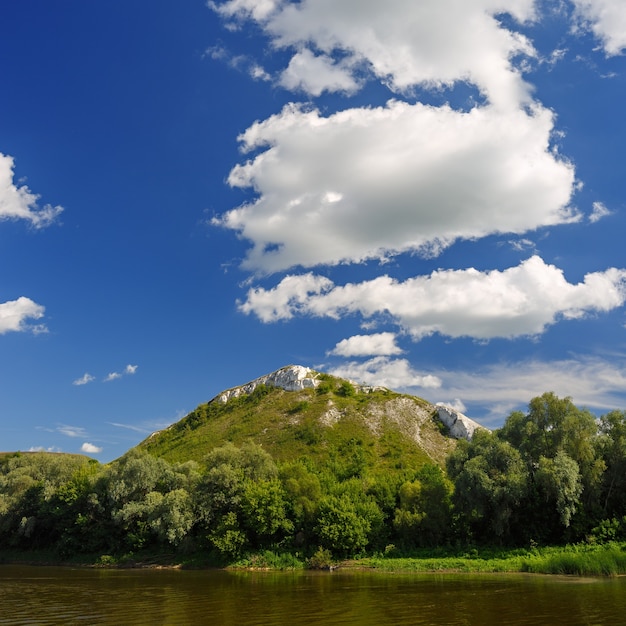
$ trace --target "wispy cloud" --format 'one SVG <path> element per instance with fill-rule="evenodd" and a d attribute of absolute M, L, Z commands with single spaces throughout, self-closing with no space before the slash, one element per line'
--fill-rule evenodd
<path fill-rule="evenodd" d="M 109 422 L 109 424 L 115 427 L 125 429 L 144 434 L 148 434 L 154 430 L 143 427 L 130 424 L 126 424 L 114 422 Z"/>
<path fill-rule="evenodd" d="M 531 399 L 547 391 L 551 391 L 562 397 L 571 396 L 577 405 L 604 412 L 623 407 L 626 384 L 626 356 L 613 354 L 610 358 L 574 355 L 567 359 L 551 361 L 528 360 L 511 363 L 503 362 L 480 366 L 473 369 L 444 369 L 436 368 L 417 373 L 402 359 L 373 359 L 363 364 L 349 363 L 334 369 L 332 373 L 375 384 L 382 384 L 398 391 L 415 392 L 417 376 L 429 376 L 440 383 L 421 392 L 430 402 L 441 402 L 455 407 L 489 427 L 499 427 L 512 410 L 523 410 Z M 394 370 L 402 375 L 389 376 Z"/>
<path fill-rule="evenodd" d="M 104 382 L 109 382 L 120 378 L 125 375 L 133 375 L 137 372 L 138 365 L 128 364 L 122 372 L 111 372 L 105 377 Z"/>
<path fill-rule="evenodd" d="M 133 376 L 137 371 L 138 365 L 129 364 L 120 372 L 116 371 L 108 373 L 102 380 L 102 382 L 110 382 L 119 379 L 124 376 Z M 73 381 L 72 384 L 76 386 L 80 386 L 88 384 L 96 380 L 96 377 L 87 372 L 83 376 Z"/>
<path fill-rule="evenodd" d="M 76 438 L 86 438 L 86 431 L 83 427 L 79 427 L 67 425 L 58 425 L 56 431 L 66 436 Z"/>
<path fill-rule="evenodd" d="M 594 202 L 592 212 L 589 216 L 589 220 L 591 223 L 595 223 L 607 216 L 611 215 L 611 211 L 601 202 Z"/>
<path fill-rule="evenodd" d="M 265 69 L 250 57 L 246 55 L 234 55 L 221 45 L 216 45 L 206 49 L 205 54 L 214 60 L 220 61 L 226 64 L 233 69 L 246 73 L 254 80 L 267 81 L 271 81 L 272 77 Z"/>
<path fill-rule="evenodd" d="M 80 386 L 88 384 L 94 381 L 95 377 L 90 374 L 87 371 L 83 376 L 73 381 L 72 385 Z"/>

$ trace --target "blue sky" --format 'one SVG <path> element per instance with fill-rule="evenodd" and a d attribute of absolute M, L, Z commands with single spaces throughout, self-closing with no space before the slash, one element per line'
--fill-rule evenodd
<path fill-rule="evenodd" d="M 626 5 L 620 0 L 391 0 L 381 3 L 358 0 L 250 0 L 163 2 L 132 0 L 106 2 L 25 0 L 3 4 L 0 14 L 0 450 L 50 450 L 86 453 L 107 462 L 220 392 L 289 364 L 301 364 L 449 404 L 492 428 L 543 391 L 552 391 L 600 414 L 626 407 L 626 257 L 622 240 L 626 224 L 626 120 L 622 112 L 626 85 Z"/>

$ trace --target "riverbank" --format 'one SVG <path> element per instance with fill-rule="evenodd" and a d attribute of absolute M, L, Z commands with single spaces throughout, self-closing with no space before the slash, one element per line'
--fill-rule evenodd
<path fill-rule="evenodd" d="M 611 576 L 626 575 L 626 543 L 613 543 L 600 545 L 579 544 L 568 546 L 535 548 L 527 550 L 486 551 L 475 550 L 456 556 L 429 557 L 423 558 L 398 558 L 370 557 L 357 562 L 361 566 L 385 572 L 438 572 L 481 573 L 529 573 L 584 576 Z"/>
<path fill-rule="evenodd" d="M 335 570 L 357 569 L 391 573 L 528 573 L 583 576 L 613 576 L 626 575 L 626 542 L 613 542 L 599 545 L 586 544 L 552 547 L 537 547 L 529 549 L 512 549 L 474 548 L 464 551 L 455 551 L 440 549 L 407 556 L 391 553 L 346 560 L 318 559 L 303 559 L 291 554 L 268 551 L 250 555 L 232 563 L 217 563 L 209 559 L 205 553 L 192 553 L 184 555 L 160 552 L 146 552 L 117 555 L 80 555 L 66 560 L 51 552 L 0 552 L 0 564 L 49 565 L 100 568 L 169 568 L 192 569 L 247 569 L 281 571 L 306 569 Z"/>

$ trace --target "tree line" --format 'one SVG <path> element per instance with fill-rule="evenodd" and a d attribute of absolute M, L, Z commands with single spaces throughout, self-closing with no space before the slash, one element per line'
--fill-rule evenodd
<path fill-rule="evenodd" d="M 321 552 L 338 559 L 369 553 L 406 554 L 423 547 L 481 545 L 525 546 L 626 539 L 626 411 L 613 411 L 598 419 L 588 411 L 575 406 L 571 400 L 547 393 L 530 401 L 527 412 L 512 412 L 497 431 L 477 430 L 471 442 L 460 441 L 443 468 L 431 463 L 416 469 L 398 467 L 394 472 L 366 462 L 358 440 L 347 442 L 343 458 L 317 467 L 308 457 L 278 464 L 263 448 L 251 442 L 238 447 L 228 443 L 209 452 L 202 462 L 171 463 L 136 449 L 106 466 L 85 457 L 54 454 L 17 453 L 0 458 L 0 548 L 14 550 L 53 550 L 63 559 L 79 554 L 121 554 L 155 548 L 179 553 L 204 551 L 216 563 L 230 562 L 247 554 L 269 549 L 310 559 Z"/>

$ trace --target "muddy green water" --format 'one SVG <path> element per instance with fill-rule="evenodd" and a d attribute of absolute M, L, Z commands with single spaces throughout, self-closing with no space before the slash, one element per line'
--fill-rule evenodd
<path fill-rule="evenodd" d="M 284 573 L 162 570 L 102 570 L 0 565 L 0 624 L 108 624 L 117 626 L 138 624 L 293 625 L 323 624 L 332 625 L 494 625 L 626 625 L 626 578 L 586 579 L 516 575 L 430 575 L 382 574 L 364 572 Z"/>

